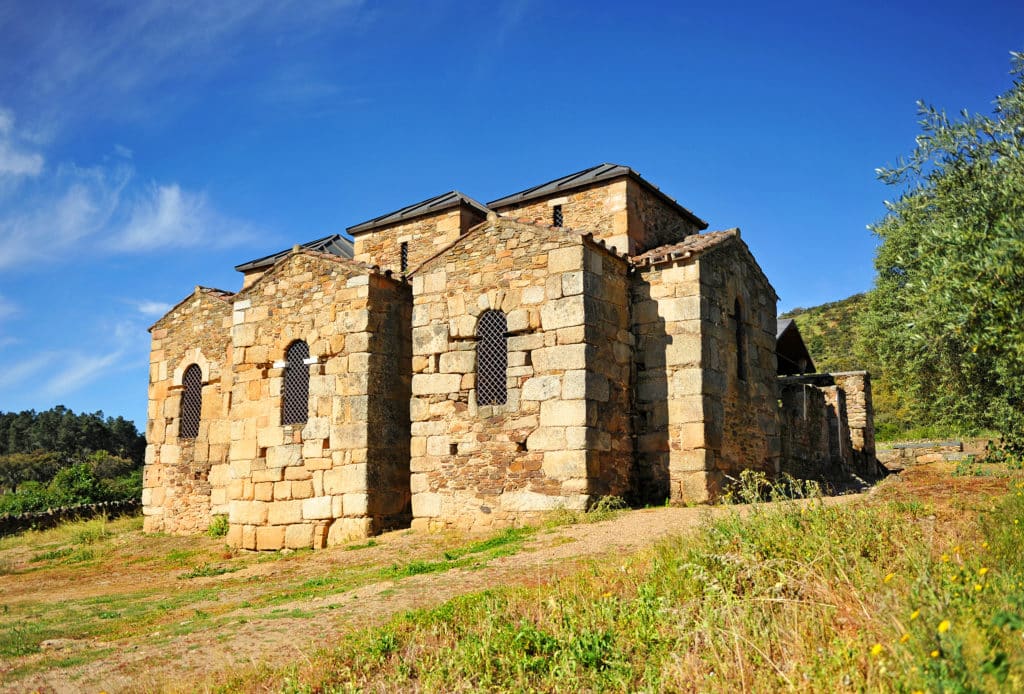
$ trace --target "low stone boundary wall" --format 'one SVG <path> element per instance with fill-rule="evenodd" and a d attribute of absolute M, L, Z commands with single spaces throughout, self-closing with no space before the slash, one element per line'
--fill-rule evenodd
<path fill-rule="evenodd" d="M 0 537 L 10 535 L 30 529 L 46 529 L 67 521 L 85 519 L 100 515 L 121 515 L 137 513 L 141 508 L 141 501 L 137 499 L 104 502 L 66 507 L 61 507 L 40 512 L 0 516 Z"/>
<path fill-rule="evenodd" d="M 887 467 L 895 468 L 918 464 L 924 464 L 938 462 L 957 462 L 971 456 L 978 458 L 984 456 L 987 440 L 978 440 L 963 441 L 957 440 L 933 441 L 921 441 L 901 442 L 893 444 L 891 448 L 878 449 L 877 456 L 880 462 Z"/>

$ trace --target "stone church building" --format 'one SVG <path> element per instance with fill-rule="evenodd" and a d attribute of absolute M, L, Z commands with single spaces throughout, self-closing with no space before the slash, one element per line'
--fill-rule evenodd
<path fill-rule="evenodd" d="M 708 502 L 745 468 L 823 478 L 840 473 L 874 474 L 874 448 L 867 374 L 817 374 L 794 326 L 777 324 L 775 292 L 737 230 L 705 232 L 708 224 L 626 166 L 603 164 L 482 204 L 456 190 L 350 227 L 351 241 L 337 234 L 237 266 L 244 279 L 238 293 L 199 287 L 153 325 L 143 503 L 146 530 L 186 534 L 203 530 L 217 514 L 228 516 L 230 545 L 250 549 L 322 547 L 398 527 L 484 529 L 516 524 L 556 508 L 583 509 L 601 496 L 616 495 L 635 503 Z"/>

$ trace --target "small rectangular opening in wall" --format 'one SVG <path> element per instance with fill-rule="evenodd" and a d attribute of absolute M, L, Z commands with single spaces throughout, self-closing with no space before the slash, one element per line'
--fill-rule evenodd
<path fill-rule="evenodd" d="M 406 241 L 400 243 L 400 270 L 402 274 L 406 274 L 408 267 L 408 242 Z"/>
<path fill-rule="evenodd" d="M 458 454 L 458 444 L 456 443 L 450 443 L 449 446 L 449 454 L 453 456 Z"/>
<path fill-rule="evenodd" d="M 258 458 L 266 458 L 267 454 L 267 449 L 266 447 L 262 447 L 258 449 Z"/>
<path fill-rule="evenodd" d="M 553 226 L 558 227 L 563 227 L 563 216 L 562 205 L 553 205 Z"/>

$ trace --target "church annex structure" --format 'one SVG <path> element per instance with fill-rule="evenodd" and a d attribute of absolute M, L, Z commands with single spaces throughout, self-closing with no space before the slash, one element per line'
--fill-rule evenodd
<path fill-rule="evenodd" d="M 737 229 L 707 232 L 707 223 L 626 166 L 603 164 L 482 204 L 456 190 L 347 228 L 353 241 L 336 234 L 237 266 L 244 278 L 238 292 L 199 287 L 153 325 L 143 503 L 147 532 L 190 533 L 204 530 L 216 515 L 227 515 L 229 545 L 249 549 L 324 547 L 398 527 L 484 529 L 513 525 L 558 508 L 581 509 L 609 494 L 637 503 L 708 502 L 746 468 L 805 477 L 874 476 L 875 469 L 870 382 L 867 373 L 818 374 L 793 323 L 776 320 L 776 294 Z"/>

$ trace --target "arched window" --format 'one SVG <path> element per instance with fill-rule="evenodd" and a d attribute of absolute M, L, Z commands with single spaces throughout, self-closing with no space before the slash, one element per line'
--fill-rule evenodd
<path fill-rule="evenodd" d="M 290 344 L 285 355 L 287 364 L 284 370 L 284 378 L 282 392 L 282 401 L 281 424 L 298 424 L 305 423 L 308 418 L 309 366 L 305 361 L 309 356 L 309 346 L 303 341 L 299 340 Z"/>
<path fill-rule="evenodd" d="M 737 365 L 736 372 L 737 378 L 741 381 L 746 381 L 746 339 L 744 321 L 742 306 L 738 297 L 734 303 L 735 341 Z"/>
<path fill-rule="evenodd" d="M 505 313 L 489 309 L 480 316 L 477 328 L 477 381 L 476 385 L 478 405 L 506 404 L 507 399 L 506 381 L 507 361 L 507 340 L 506 336 L 507 324 Z"/>
<path fill-rule="evenodd" d="M 197 438 L 201 416 L 202 394 L 202 372 L 198 365 L 192 364 L 185 370 L 182 380 L 183 389 L 181 397 L 179 432 L 180 438 Z"/>

